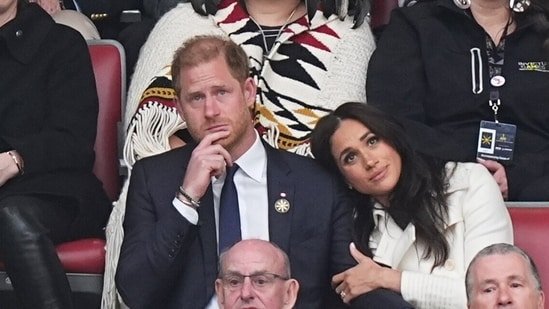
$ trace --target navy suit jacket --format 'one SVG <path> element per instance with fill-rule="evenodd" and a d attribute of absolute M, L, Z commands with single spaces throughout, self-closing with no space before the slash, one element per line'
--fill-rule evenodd
<path fill-rule="evenodd" d="M 190 224 L 172 205 L 176 190 L 182 182 L 193 146 L 187 146 L 159 155 L 141 160 L 134 165 L 130 182 L 124 226 L 125 233 L 116 278 L 117 286 L 124 300 L 132 309 L 143 308 L 204 308 L 213 296 L 218 267 L 217 243 L 212 190 L 211 186 L 201 200 L 198 225 Z M 313 160 L 265 146 L 267 151 L 267 174 L 270 240 L 282 248 L 289 256 L 293 277 L 299 281 L 300 289 L 296 308 L 336 308 L 343 305 L 330 285 L 332 275 L 355 265 L 348 248 L 351 241 L 352 209 L 345 191 L 340 181 L 323 170 Z M 291 205 L 288 213 L 277 213 L 273 205 L 283 192 Z"/>

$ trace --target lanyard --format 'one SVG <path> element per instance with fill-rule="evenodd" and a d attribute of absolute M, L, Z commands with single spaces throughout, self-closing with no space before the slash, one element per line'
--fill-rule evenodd
<path fill-rule="evenodd" d="M 494 114 L 494 121 L 498 124 L 498 111 L 501 105 L 499 88 L 505 84 L 505 79 L 502 73 L 504 63 L 505 45 L 505 41 L 511 20 L 509 20 L 504 28 L 499 45 L 496 46 L 489 35 L 487 33 L 485 38 L 486 44 L 486 50 L 488 58 L 488 64 L 490 81 L 489 85 L 490 93 L 490 97 L 488 102 Z"/>

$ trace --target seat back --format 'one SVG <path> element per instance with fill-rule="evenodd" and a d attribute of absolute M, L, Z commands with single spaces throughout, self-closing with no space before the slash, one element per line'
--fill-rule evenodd
<path fill-rule="evenodd" d="M 99 109 L 97 125 L 97 133 L 95 145 L 95 157 L 94 173 L 103 184 L 104 189 L 111 201 L 117 200 L 121 187 L 121 183 L 119 169 L 119 127 L 121 124 L 121 115 L 124 104 L 125 92 L 126 87 L 125 82 L 125 62 L 123 48 L 117 41 L 111 40 L 89 40 L 88 44 L 97 86 L 99 101 Z"/>
<path fill-rule="evenodd" d="M 507 205 L 513 224 L 515 244 L 529 254 L 534 261 L 540 274 L 543 288 L 546 293 L 545 304 L 545 308 L 549 308 L 549 295 L 547 295 L 549 283 L 549 261 L 547 258 L 549 255 L 549 241 L 545 238 L 549 236 L 549 202 L 543 203 L 513 202 L 508 202 Z"/>
<path fill-rule="evenodd" d="M 375 32 L 379 32 L 384 26 L 388 24 L 392 10 L 398 7 L 398 0 L 372 0 L 371 5 L 370 17 L 371 17 L 370 21 L 370 25 L 371 29 Z"/>

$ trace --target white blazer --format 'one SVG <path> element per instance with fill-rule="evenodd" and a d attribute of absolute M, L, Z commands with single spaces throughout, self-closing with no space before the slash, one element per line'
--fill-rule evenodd
<path fill-rule="evenodd" d="M 450 162 L 445 166 L 449 174 L 457 163 L 456 169 L 450 177 L 447 193 L 449 218 L 444 234 L 449 244 L 449 255 L 444 264 L 431 271 L 435 258 L 423 259 L 425 244 L 416 240 L 415 226 L 411 223 L 402 231 L 391 218 L 381 219 L 387 214 L 382 210 L 374 210 L 374 220 L 376 226 L 372 235 L 378 235 L 372 239 L 377 245 L 373 259 L 377 262 L 387 265 L 402 272 L 401 283 L 401 293 L 403 298 L 418 308 L 466 308 L 465 275 L 467 267 L 475 254 L 488 245 L 496 243 L 513 243 L 512 223 L 496 182 L 484 166 L 474 163 L 458 163 Z"/>

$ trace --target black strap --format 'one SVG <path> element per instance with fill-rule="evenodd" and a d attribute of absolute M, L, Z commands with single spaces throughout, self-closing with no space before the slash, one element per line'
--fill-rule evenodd
<path fill-rule="evenodd" d="M 486 33 L 486 51 L 488 59 L 489 79 L 489 87 L 490 95 L 489 106 L 493 109 L 495 122 L 499 122 L 497 117 L 499 108 L 501 104 L 499 89 L 503 84 L 495 85 L 493 78 L 498 76 L 503 77 L 503 71 L 506 37 L 508 33 L 509 27 L 512 23 L 511 17 L 503 30 L 502 36 L 498 45 L 495 44 L 490 36 Z"/>

